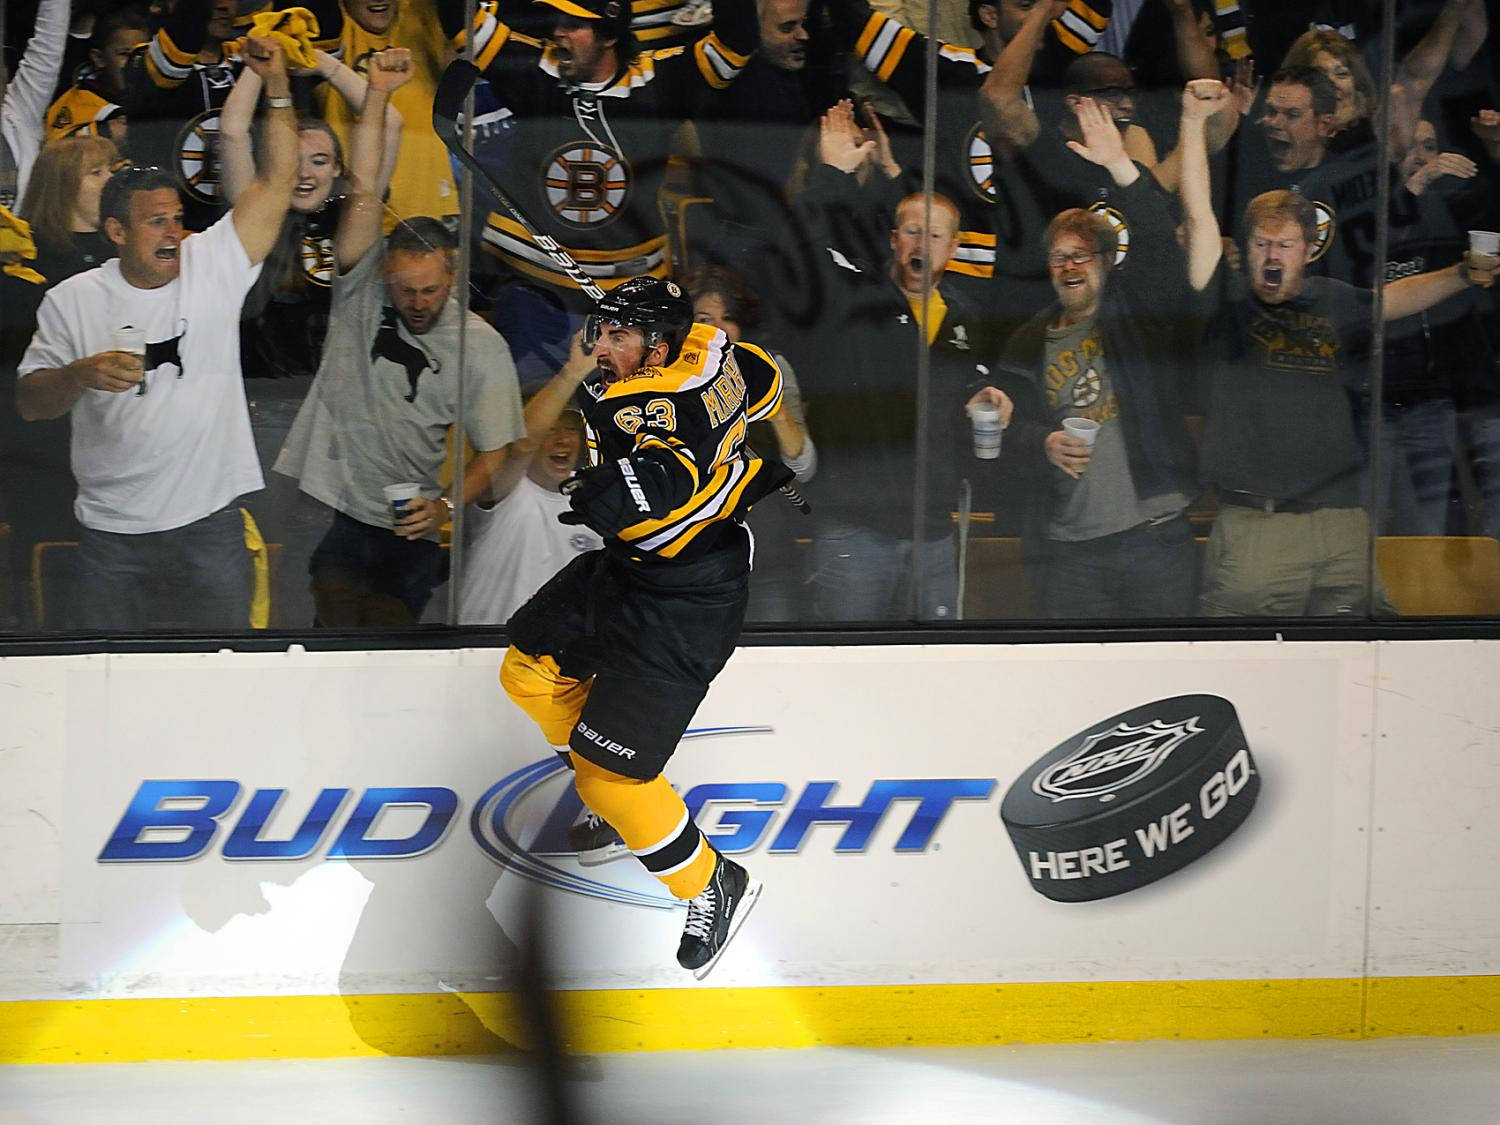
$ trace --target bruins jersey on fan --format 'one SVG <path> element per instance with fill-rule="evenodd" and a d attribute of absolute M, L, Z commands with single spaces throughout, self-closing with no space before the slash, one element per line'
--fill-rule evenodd
<path fill-rule="evenodd" d="M 997 241 L 1014 236 L 1019 222 L 1007 199 L 997 193 L 995 154 L 980 121 L 976 93 L 993 67 L 973 49 L 939 42 L 937 46 L 938 127 L 935 163 L 937 190 L 952 200 L 960 211 L 959 244 L 947 267 L 947 272 L 975 278 L 991 278 L 996 265 Z M 844 34 L 853 35 L 852 52 L 868 72 L 889 85 L 919 121 L 924 115 L 926 37 L 871 7 L 863 0 L 849 0 L 848 7 L 857 20 Z M 1108 0 L 1074 0 L 1054 22 L 1033 77 L 1059 74 L 1066 61 L 1095 49 L 1109 18 Z M 902 154 L 906 161 L 914 156 L 919 167 L 920 154 Z"/>
<path fill-rule="evenodd" d="M 669 271 L 666 229 L 657 203 L 674 134 L 714 92 L 729 87 L 759 44 L 756 11 L 753 0 L 717 0 L 714 31 L 691 44 L 644 51 L 605 84 L 576 86 L 561 76 L 552 47 L 538 48 L 499 19 L 493 2 L 482 5 L 469 32 L 456 36 L 462 46 L 472 34 L 476 60 L 504 111 L 505 127 L 476 139 L 476 156 L 487 165 L 540 230 L 566 248 L 583 270 L 606 292 L 643 273 L 664 278 Z M 482 233 L 483 247 L 515 272 L 576 296 L 578 288 L 517 222 L 499 211 L 489 214 Z"/>
<path fill-rule="evenodd" d="M 780 405 L 782 389 L 780 370 L 768 354 L 754 344 L 732 343 L 723 332 L 711 326 L 694 323 L 674 362 L 662 368 L 648 367 L 633 376 L 608 384 L 593 382 L 584 384 L 591 399 L 585 406 L 585 434 L 591 466 L 649 451 L 668 451 L 670 468 L 692 486 L 690 498 L 660 518 L 644 520 L 620 530 L 617 538 L 634 552 L 672 560 L 698 556 L 721 544 L 755 498 L 767 491 L 761 475 L 772 470 L 744 444 L 748 424 L 768 418 Z"/>

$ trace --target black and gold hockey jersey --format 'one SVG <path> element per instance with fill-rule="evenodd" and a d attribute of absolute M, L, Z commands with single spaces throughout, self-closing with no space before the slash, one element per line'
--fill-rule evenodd
<path fill-rule="evenodd" d="M 1015 236 L 1019 217 L 996 187 L 996 158 L 980 118 L 977 93 L 993 66 L 972 49 L 940 42 L 937 46 L 937 122 L 935 169 L 937 190 L 954 201 L 960 212 L 959 244 L 946 269 L 951 274 L 986 279 L 994 275 L 998 243 Z M 844 0 L 844 16 L 854 56 L 873 76 L 888 84 L 920 122 L 925 111 L 927 37 L 869 6 L 866 0 Z M 1109 18 L 1110 0 L 1074 0 L 1053 24 L 1033 73 L 1033 82 L 1055 80 L 1068 60 L 1095 49 Z M 902 153 L 902 163 L 919 169 L 920 154 Z"/>
<path fill-rule="evenodd" d="M 643 520 L 619 531 L 618 539 L 634 553 L 666 559 L 692 559 L 722 544 L 754 501 L 771 488 L 764 475 L 775 471 L 744 444 L 748 424 L 770 417 L 781 404 L 781 374 L 774 360 L 757 345 L 731 342 L 721 329 L 694 323 L 675 361 L 661 368 L 649 367 L 614 383 L 586 382 L 585 433 L 591 466 L 652 452 L 678 476 L 673 493 L 689 497 L 661 518 Z"/>
<path fill-rule="evenodd" d="M 604 85 L 576 85 L 561 77 L 550 46 L 539 50 L 498 17 L 495 3 L 482 4 L 471 29 L 476 59 L 507 119 L 505 129 L 476 138 L 475 151 L 540 230 L 564 246 L 581 267 L 606 292 L 638 275 L 667 276 L 667 232 L 657 203 L 674 134 L 714 92 L 730 86 L 758 44 L 757 16 L 752 0 L 718 0 L 714 31 L 691 44 L 644 51 Z M 508 214 L 490 213 L 482 233 L 483 247 L 514 271 L 576 296 L 579 289 Z"/>

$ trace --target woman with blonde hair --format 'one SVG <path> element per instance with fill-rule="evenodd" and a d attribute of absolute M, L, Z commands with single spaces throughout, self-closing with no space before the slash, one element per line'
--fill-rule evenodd
<path fill-rule="evenodd" d="M 29 222 L 38 252 L 35 268 L 46 278 L 46 289 L 78 272 L 95 267 L 116 254 L 113 246 L 100 229 L 99 202 L 102 190 L 120 159 L 115 143 L 103 137 L 82 135 L 57 139 L 45 145 L 38 154 L 18 214 Z"/>
<path fill-rule="evenodd" d="M 1344 152 L 1375 140 L 1373 118 L 1378 107 L 1378 98 L 1373 78 L 1354 45 L 1335 30 L 1313 29 L 1300 35 L 1292 44 L 1282 64 L 1283 68 L 1295 66 L 1311 66 L 1321 71 L 1330 79 L 1338 94 L 1334 134 L 1330 143 L 1331 152 Z"/>
<path fill-rule="evenodd" d="M 120 157 L 113 141 L 93 135 L 56 139 L 41 148 L 33 164 L 18 214 L 30 224 L 38 256 L 29 263 L 45 280 L 38 283 L 11 276 L 0 276 L 0 513 L 10 526 L 8 561 L 0 557 L 0 570 L 8 563 L 15 576 L 29 575 L 32 549 L 37 542 L 73 540 L 78 536 L 71 508 L 77 487 L 70 468 L 70 424 L 68 416 L 41 422 L 22 422 L 15 406 L 15 367 L 36 328 L 36 314 L 45 292 L 68 277 L 96 267 L 116 255 L 114 246 L 100 229 L 99 197 Z M 13 583 L 14 604 L 0 603 L 0 621 L 13 620 L 22 628 L 40 628 L 45 622 L 35 619 L 30 584 L 24 580 Z"/>

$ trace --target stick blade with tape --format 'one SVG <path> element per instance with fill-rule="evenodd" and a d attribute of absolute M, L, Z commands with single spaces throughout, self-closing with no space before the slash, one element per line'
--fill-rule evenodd
<path fill-rule="evenodd" d="M 434 95 L 432 114 L 432 122 L 435 133 L 451 148 L 456 144 L 461 145 L 459 119 L 463 112 L 466 98 L 480 77 L 480 71 L 468 60 L 460 58 L 449 64 L 443 72 Z"/>

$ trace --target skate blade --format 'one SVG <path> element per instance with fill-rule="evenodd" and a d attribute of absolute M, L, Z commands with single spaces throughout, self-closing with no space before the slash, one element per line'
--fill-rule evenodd
<path fill-rule="evenodd" d="M 630 854 L 629 848 L 621 841 L 598 848 L 578 852 L 576 857 L 579 864 L 585 867 L 599 866 Z"/>
<path fill-rule="evenodd" d="M 745 892 L 738 903 L 730 922 L 729 932 L 723 944 L 710 960 L 693 972 L 696 979 L 701 981 L 707 977 L 731 943 L 759 898 L 763 885 L 761 881 L 752 877 L 748 879 Z"/>

